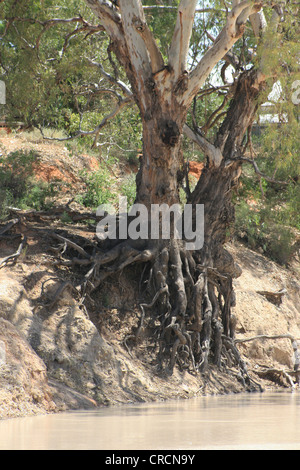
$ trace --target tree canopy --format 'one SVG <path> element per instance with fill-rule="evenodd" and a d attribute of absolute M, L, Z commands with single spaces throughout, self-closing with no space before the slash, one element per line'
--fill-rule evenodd
<path fill-rule="evenodd" d="M 141 129 L 135 107 L 128 111 L 131 90 L 124 71 L 117 62 L 111 46 L 111 40 L 85 1 L 68 2 L 62 1 L 26 2 L 6 0 L 0 4 L 1 30 L 1 78 L 5 81 L 7 90 L 7 102 L 6 111 L 8 119 L 22 121 L 27 125 L 61 128 L 69 135 L 91 132 L 107 123 L 120 111 L 122 118 L 117 120 L 118 127 L 125 122 L 123 129 L 132 130 L 125 141 L 136 142 L 132 148 L 141 147 Z M 272 82 L 274 72 L 282 84 L 281 89 L 286 98 L 276 102 L 284 115 L 284 107 L 289 106 L 290 120 L 297 118 L 298 108 L 291 101 L 293 83 L 297 82 L 299 63 L 297 45 L 298 40 L 297 7 L 293 2 L 286 2 L 280 36 L 269 40 L 264 36 L 264 41 L 258 41 L 249 22 L 246 26 L 246 32 L 234 45 L 229 54 L 219 62 L 205 81 L 194 102 L 193 109 L 196 114 L 198 126 L 211 136 L 225 114 L 230 96 L 230 85 L 242 70 L 257 63 L 267 41 L 268 53 L 264 59 L 264 65 Z M 201 1 L 197 7 L 188 56 L 188 65 L 192 68 L 208 49 L 224 26 L 227 6 L 217 1 L 210 6 Z M 162 56 L 166 60 L 176 22 L 176 14 L 179 1 L 155 2 L 143 1 L 145 15 L 150 29 L 154 34 Z M 268 20 L 275 10 L 267 3 L 264 12 Z M 99 142 L 106 140 L 105 129 L 103 138 Z M 127 119 L 128 113 L 133 119 Z M 280 60 L 282 65 L 278 68 Z"/>
<path fill-rule="evenodd" d="M 31 1 L 27 2 L 7 0 L 0 3 L 0 22 L 1 48 L 0 52 L 1 78 L 6 84 L 7 102 L 5 107 L 6 121 L 11 122 L 23 122 L 26 127 L 36 126 L 44 133 L 49 129 L 60 129 L 62 139 L 85 136 L 77 141 L 80 146 L 89 147 L 97 142 L 101 149 L 111 158 L 119 158 L 123 155 L 134 160 L 142 148 L 142 126 L 138 109 L 134 103 L 130 84 L 112 49 L 111 39 L 85 1 Z M 250 160 L 255 154 L 257 166 L 244 166 L 245 176 L 242 193 L 266 200 L 282 199 L 283 204 L 277 218 L 299 229 L 298 188 L 291 184 L 274 189 L 273 180 L 296 182 L 299 174 L 299 91 L 299 25 L 297 17 L 298 5 L 294 2 L 266 2 L 263 10 L 266 23 L 270 24 L 277 14 L 280 23 L 275 35 L 272 26 L 258 34 L 250 20 L 246 24 L 246 31 L 224 58 L 217 63 L 194 98 L 187 116 L 187 123 L 192 130 L 196 127 L 212 142 L 227 111 L 234 84 L 242 71 L 259 64 L 263 54 L 263 65 L 269 85 L 259 98 L 260 105 L 254 126 L 260 132 L 249 133 L 251 140 L 245 136 L 245 142 L 251 142 Z M 220 1 L 210 3 L 198 1 L 188 52 L 188 66 L 193 70 L 224 26 L 229 6 Z M 143 1 L 144 13 L 150 30 L 154 35 L 164 62 L 167 60 L 176 22 L 179 1 L 157 1 Z M 204 160 L 204 154 L 197 135 L 196 142 L 185 136 L 182 147 L 185 160 Z M 275 82 L 274 92 L 270 93 Z"/>

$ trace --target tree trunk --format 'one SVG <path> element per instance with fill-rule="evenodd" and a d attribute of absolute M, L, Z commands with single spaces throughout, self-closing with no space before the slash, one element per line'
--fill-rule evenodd
<path fill-rule="evenodd" d="M 160 113 L 156 116 L 153 116 L 149 121 L 143 119 L 143 155 L 140 164 L 140 168 L 137 177 L 137 202 L 145 204 L 148 208 L 152 204 L 161 204 L 165 203 L 170 205 L 179 203 L 179 193 L 178 180 L 183 163 L 181 149 L 180 151 L 182 129 L 185 116 L 181 119 L 173 120 L 171 114 L 166 117 Z"/>
<path fill-rule="evenodd" d="M 203 204 L 205 227 L 203 248 L 192 251 L 187 249 L 184 240 L 176 238 L 171 229 L 169 239 L 160 235 L 155 239 L 145 237 L 141 240 L 119 242 L 112 250 L 97 259 L 102 272 L 98 276 L 99 283 L 106 277 L 135 262 L 145 262 L 149 264 L 152 290 L 152 301 L 148 304 L 142 304 L 141 326 L 148 319 L 156 324 L 153 333 L 159 343 L 158 358 L 160 365 L 171 372 L 177 363 L 182 368 L 191 368 L 194 372 L 207 370 L 210 361 L 220 367 L 227 363 L 223 356 L 224 349 L 235 358 L 246 382 L 252 387 L 237 350 L 230 338 L 234 336 L 235 319 L 231 312 L 235 299 L 233 288 L 233 279 L 241 274 L 232 257 L 223 247 L 234 220 L 234 208 L 231 200 L 232 192 L 238 181 L 241 171 L 240 153 L 244 136 L 254 117 L 257 104 L 256 99 L 260 89 L 256 72 L 247 71 L 239 79 L 226 117 L 216 138 L 215 148 L 222 152 L 222 163 L 216 166 L 208 160 L 195 189 L 187 202 L 195 209 L 197 204 Z M 187 113 L 175 102 L 165 102 L 156 95 L 146 113 L 142 112 L 143 126 L 143 153 L 137 179 L 137 203 L 143 204 L 149 211 L 152 205 L 168 205 L 179 204 L 180 176 L 183 164 L 180 148 L 182 131 Z M 107 270 L 102 267 L 108 265 Z"/>
<path fill-rule="evenodd" d="M 235 263 L 232 256 L 223 248 L 230 232 L 235 219 L 234 208 L 232 201 L 232 192 L 238 183 L 241 172 L 241 165 L 242 143 L 247 130 L 252 124 L 258 106 L 257 98 L 264 85 L 260 75 L 256 70 L 250 70 L 241 75 L 238 81 L 225 119 L 216 137 L 215 146 L 220 149 L 223 155 L 223 161 L 218 168 L 208 165 L 204 169 L 196 187 L 188 202 L 194 204 L 204 204 L 205 223 L 205 239 L 203 249 L 194 256 L 199 264 L 210 269 L 210 297 L 216 311 L 212 318 L 218 319 L 218 310 L 221 317 L 222 327 L 226 336 L 233 336 L 235 319 L 231 315 L 231 307 L 236 303 L 232 285 L 232 279 L 238 277 L 241 273 L 240 269 Z M 217 292 L 214 292 L 212 285 L 216 287 Z M 219 299 L 218 306 L 216 300 L 217 296 Z"/>
<path fill-rule="evenodd" d="M 231 201 L 232 190 L 239 177 L 241 163 L 238 159 L 243 137 L 253 118 L 256 107 L 256 98 L 260 89 L 257 72 L 247 71 L 239 79 L 226 117 L 214 143 L 203 142 L 207 152 L 207 164 L 195 189 L 188 202 L 193 206 L 195 218 L 197 204 L 204 204 L 205 231 L 204 244 L 200 250 L 188 250 L 184 241 L 174 236 L 176 230 L 171 230 L 169 239 L 160 235 L 154 239 L 145 237 L 141 240 L 126 240 L 117 242 L 110 251 L 97 256 L 94 267 L 88 273 L 96 287 L 106 278 L 137 262 L 148 263 L 150 275 L 148 285 L 152 290 L 152 300 L 147 304 L 141 304 L 142 313 L 139 328 L 134 336 L 136 340 L 142 327 L 148 319 L 149 329 L 153 324 L 153 336 L 159 345 L 158 359 L 162 367 L 172 371 L 175 365 L 195 371 L 206 371 L 210 360 L 219 366 L 225 365 L 222 355 L 224 348 L 233 354 L 243 375 L 247 375 L 234 344 L 230 342 L 229 335 L 234 335 L 231 308 L 234 301 L 232 279 L 239 274 L 231 256 L 223 249 L 227 234 L 234 220 L 234 211 Z M 86 0 L 102 21 L 112 40 L 112 46 L 131 83 L 133 96 L 139 108 L 143 125 L 143 153 L 137 178 L 137 193 L 136 202 L 144 205 L 149 212 L 153 205 L 172 205 L 180 203 L 179 194 L 183 165 L 181 142 L 187 111 L 211 71 L 243 33 L 247 18 L 261 9 L 261 4 L 248 1 L 232 3 L 232 11 L 228 13 L 226 23 L 212 46 L 206 52 L 194 70 L 187 72 L 187 58 L 197 0 L 180 0 L 176 23 L 166 64 L 146 21 L 140 0 L 119 0 L 117 9 L 103 1 Z"/>

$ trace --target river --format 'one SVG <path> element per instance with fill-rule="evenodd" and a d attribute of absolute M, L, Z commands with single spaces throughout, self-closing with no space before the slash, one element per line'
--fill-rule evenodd
<path fill-rule="evenodd" d="M 125 405 L 112 407 L 107 407 L 92 411 L 63 412 L 58 414 L 19 418 L 0 421 L 0 450 L 157 450 L 212 450 L 250 450 L 300 450 L 300 392 L 272 392 L 206 397 L 185 400 L 155 403 Z"/>

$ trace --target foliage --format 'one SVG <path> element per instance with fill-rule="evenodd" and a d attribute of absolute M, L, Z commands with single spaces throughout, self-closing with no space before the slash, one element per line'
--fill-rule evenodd
<path fill-rule="evenodd" d="M 277 262 L 284 265 L 288 264 L 297 251 L 297 238 L 296 231 L 292 230 L 291 227 L 281 222 L 280 208 L 272 208 L 269 206 L 251 207 L 247 201 L 242 200 L 237 204 L 236 209 L 235 232 L 236 236 L 240 238 L 247 243 L 250 248 L 260 251 Z"/>
<path fill-rule="evenodd" d="M 44 129 L 45 134 L 48 128 L 60 129 L 73 136 L 78 133 L 80 124 L 82 131 L 89 132 L 95 128 L 119 101 L 121 96 L 118 87 L 106 80 L 99 68 L 91 62 L 99 63 L 104 67 L 106 72 L 125 81 L 124 71 L 116 69 L 115 60 L 109 50 L 109 41 L 102 31 L 89 32 L 85 30 L 80 22 L 58 23 L 49 27 L 46 22 L 54 18 L 65 20 L 82 17 L 88 25 L 98 28 L 96 19 L 83 0 L 68 2 L 64 0 L 57 2 L 49 0 L 43 2 L 19 2 L 9 1 L 0 4 L 0 16 L 6 19 L 2 23 L 5 32 L 1 39 L 0 70 L 0 79 L 5 80 L 7 92 L 6 118 L 9 124 L 19 120 L 27 127 L 36 127 Z M 118 146 L 126 148 L 128 141 L 133 147 L 132 136 L 137 135 L 135 149 L 141 148 L 140 138 L 141 126 L 137 124 L 136 109 L 127 114 L 124 109 L 122 115 L 101 132 L 99 142 L 103 150 L 108 149 L 112 157 L 112 150 L 116 150 L 116 155 L 120 154 Z M 94 136 L 87 136 L 77 141 L 81 148 L 90 148 L 93 143 Z M 15 18 L 13 26 L 9 18 Z"/>
<path fill-rule="evenodd" d="M 276 36 L 272 27 L 267 30 L 261 43 L 256 49 L 254 64 L 258 63 L 262 64 L 262 70 L 269 78 L 267 82 L 273 83 L 276 76 L 274 87 L 267 86 L 265 92 L 260 95 L 260 106 L 257 117 L 252 130 L 251 146 L 248 150 L 248 156 L 255 159 L 257 165 L 264 177 L 257 175 L 252 167 L 245 166 L 238 191 L 235 198 L 236 206 L 236 229 L 238 234 L 242 233 L 252 248 L 260 248 L 263 252 L 282 264 L 288 263 L 297 250 L 299 237 L 300 223 L 300 195 L 299 186 L 300 160 L 299 105 L 292 100 L 293 85 L 300 78 L 299 71 L 299 30 L 297 24 L 297 15 L 293 14 L 295 4 L 286 4 L 284 21 L 279 23 L 279 31 Z M 269 20 L 273 11 L 266 9 L 266 14 Z"/>
<path fill-rule="evenodd" d="M 9 121 L 22 121 L 27 126 L 34 126 L 45 129 L 55 128 L 64 136 L 77 134 L 79 127 L 86 132 L 93 130 L 109 113 L 124 95 L 120 88 L 106 78 L 96 64 L 100 64 L 108 74 L 129 86 L 125 73 L 118 65 L 116 58 L 110 50 L 110 41 L 103 31 L 85 31 L 80 21 L 44 26 L 52 18 L 69 19 L 73 17 L 84 18 L 90 25 L 97 26 L 97 20 L 84 0 L 51 0 L 22 2 L 13 0 L 0 1 L 0 42 L 0 79 L 5 81 L 7 93 L 6 115 Z M 300 230 L 299 211 L 300 200 L 298 180 L 299 176 L 299 105 L 292 104 L 291 93 L 293 82 L 299 78 L 299 33 L 296 17 L 293 13 L 294 1 L 285 4 L 285 21 L 279 24 L 279 36 L 276 40 L 272 27 L 266 32 L 264 42 L 259 43 L 248 25 L 245 34 L 237 41 L 232 51 L 238 59 L 238 71 L 229 66 L 226 70 L 225 82 L 220 78 L 225 68 L 225 60 L 220 62 L 197 97 L 187 117 L 188 125 L 196 123 L 204 135 L 213 142 L 229 104 L 232 90 L 229 85 L 239 72 L 256 65 L 264 55 L 263 67 L 271 82 L 277 76 L 277 92 L 270 99 L 268 90 L 262 95 L 260 105 L 269 101 L 273 115 L 280 117 L 278 125 L 262 123 L 263 114 L 260 110 L 257 125 L 261 135 L 252 134 L 256 161 L 262 173 L 281 181 L 289 181 L 289 185 L 276 185 L 263 178 L 259 180 L 252 167 L 246 166 L 236 198 L 237 229 L 246 232 L 249 243 L 270 253 L 270 237 L 279 231 L 293 232 L 286 227 Z M 98 149 L 104 159 L 134 161 L 142 148 L 142 125 L 137 107 L 131 104 L 100 130 Z M 189 56 L 190 66 L 194 65 L 205 52 L 224 24 L 227 4 L 221 0 L 210 2 L 201 0 L 198 7 L 211 10 L 196 15 Z M 145 10 L 148 23 L 166 60 L 176 18 L 176 9 L 153 8 Z M 83 175 L 87 191 L 77 197 L 82 204 L 91 207 L 113 200 L 109 171 L 103 167 L 98 173 Z M 14 189 L 1 169 L 1 198 L 7 201 L 22 201 L 26 205 L 43 206 L 48 189 L 42 190 L 42 186 L 31 187 L 25 199 L 23 186 L 28 189 L 29 176 L 18 182 Z M 196 145 L 184 138 L 182 147 L 185 160 L 204 160 L 204 155 Z M 127 177 L 120 190 L 132 202 L 135 196 L 134 178 Z M 81 151 L 91 147 L 94 141 L 93 134 L 76 139 L 76 147 Z M 180 0 L 161 2 L 144 0 L 142 5 L 177 7 Z M 269 21 L 274 11 L 267 6 L 264 11 Z M 254 210 L 246 203 L 247 199 L 258 202 Z M 287 245 L 293 245 L 294 234 Z"/>
<path fill-rule="evenodd" d="M 235 228 L 237 235 L 245 239 L 252 248 L 264 250 L 263 252 L 282 264 L 286 264 L 297 251 L 297 240 L 299 239 L 300 221 L 299 163 L 299 138 L 297 133 L 293 135 L 298 125 L 293 120 L 278 125 L 270 124 L 265 127 L 261 135 L 254 137 L 254 146 L 256 154 L 256 161 L 262 173 L 272 180 L 257 176 L 252 167 L 244 167 L 244 172 L 235 198 L 236 206 L 236 219 Z"/>
<path fill-rule="evenodd" d="M 124 179 L 121 186 L 121 195 L 126 197 L 127 199 L 128 208 L 129 208 L 134 204 L 136 196 L 136 185 L 135 176 L 133 173 L 124 178 Z"/>
<path fill-rule="evenodd" d="M 50 198 L 54 196 L 57 189 L 55 183 L 48 184 L 37 180 L 34 174 L 34 170 L 38 167 L 39 155 L 32 151 L 28 152 L 16 151 L 11 153 L 6 157 L 0 157 L 0 218 L 4 218 L 8 206 L 13 206 L 22 209 L 28 209 L 30 208 L 38 210 L 45 209 L 50 206 Z"/>
<path fill-rule="evenodd" d="M 90 173 L 85 170 L 81 172 L 81 176 L 86 185 L 85 191 L 77 196 L 77 201 L 85 206 L 96 210 L 98 206 L 102 204 L 111 203 L 114 197 L 111 188 L 111 176 L 109 171 L 107 167 L 103 165 L 100 170 Z"/>

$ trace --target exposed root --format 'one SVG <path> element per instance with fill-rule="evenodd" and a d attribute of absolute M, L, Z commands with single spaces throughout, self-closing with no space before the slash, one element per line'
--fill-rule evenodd
<path fill-rule="evenodd" d="M 168 287 L 164 286 L 156 293 L 151 303 L 149 304 L 140 304 L 141 314 L 140 318 L 139 325 L 135 334 L 133 335 L 128 335 L 124 338 L 123 342 L 126 347 L 127 351 L 130 352 L 128 346 L 127 341 L 131 339 L 132 340 L 133 339 L 136 343 L 139 339 L 144 325 L 145 313 L 145 308 L 152 308 L 155 304 L 159 297 L 159 296 L 168 291 Z"/>
<path fill-rule="evenodd" d="M 52 308 L 68 287 L 73 290 L 84 308 L 85 299 L 91 299 L 91 292 L 95 296 L 99 287 L 107 278 L 111 277 L 111 283 L 126 268 L 140 263 L 144 268 L 142 277 L 146 277 L 146 288 L 137 304 L 141 312 L 137 325 L 122 341 L 130 356 L 134 354 L 134 349 L 146 338 L 151 343 L 149 347 L 156 358 L 157 365 L 160 370 L 171 374 L 176 367 L 194 374 L 207 372 L 211 363 L 234 376 L 242 383 L 246 390 L 261 390 L 260 386 L 249 374 L 237 346 L 240 342 L 261 338 L 257 337 L 243 340 L 235 339 L 235 328 L 236 320 L 231 311 L 235 301 L 232 283 L 232 278 L 236 275 L 231 258 L 218 247 L 209 247 L 218 255 L 213 259 L 208 249 L 203 253 L 187 251 L 183 242 L 179 240 L 134 240 L 115 241 L 114 245 L 108 246 L 74 235 L 68 235 L 63 231 L 57 233 L 44 229 L 45 235 L 58 243 L 50 248 L 55 253 L 56 263 L 76 270 L 80 282 L 76 284 L 68 280 L 59 286 L 47 307 Z M 10 262 L 15 262 L 26 246 L 26 239 L 24 236 L 17 252 L 1 261 L 0 268 Z M 5 236 L 10 229 L 15 226 L 19 219 L 13 219 L 1 229 L 0 236 Z M 285 378 L 288 383 L 292 384 L 292 373 L 281 374 L 263 370 L 261 374 L 268 373 Z M 298 352 L 295 339 L 288 335 L 279 335 L 291 339 L 296 354 Z M 294 374 L 298 384 L 300 374 L 295 368 Z M 263 336 L 263 338 L 276 338 Z"/>
<path fill-rule="evenodd" d="M 260 384 L 253 380 L 248 373 L 247 368 L 244 361 L 243 361 L 237 348 L 234 341 L 230 338 L 223 335 L 222 337 L 224 346 L 226 348 L 227 352 L 231 353 L 231 356 L 234 362 L 239 365 L 240 372 L 239 377 L 243 385 L 247 390 L 252 391 L 258 388 L 261 392 L 262 390 Z"/>
<path fill-rule="evenodd" d="M 133 354 L 133 347 L 142 341 L 144 331 L 151 332 L 151 342 L 156 355 L 159 369 L 171 374 L 176 366 L 191 373 L 204 373 L 212 363 L 223 369 L 237 368 L 236 375 L 248 390 L 259 389 L 259 385 L 250 378 L 233 339 L 235 322 L 231 310 L 234 300 L 231 275 L 226 272 L 221 272 L 213 266 L 199 263 L 197 256 L 185 250 L 182 240 L 158 240 L 150 242 L 144 240 L 116 242 L 111 248 L 105 250 L 99 246 L 81 247 L 77 240 L 72 240 L 57 234 L 56 239 L 61 242 L 60 248 L 61 262 L 87 269 L 80 284 L 76 289 L 81 291 L 82 298 L 94 291 L 109 277 L 114 277 L 125 269 L 137 263 L 143 264 L 149 268 L 142 271 L 148 273 L 147 288 L 143 295 L 151 296 L 151 300 L 145 303 L 144 296 L 139 304 L 141 312 L 138 324 L 134 331 L 123 339 L 123 343 L 129 354 Z"/>
<path fill-rule="evenodd" d="M 288 371 L 281 369 L 271 368 L 265 367 L 261 370 L 255 370 L 254 372 L 260 377 L 264 378 L 268 378 L 274 382 L 284 386 L 289 386 L 293 388 L 300 383 L 300 379 L 299 360 L 300 356 L 298 348 L 298 344 L 299 338 L 295 338 L 295 337 L 288 333 L 287 334 L 271 335 L 259 335 L 252 337 L 241 339 L 234 339 L 234 344 L 244 343 L 256 340 L 266 340 L 289 339 L 294 350 L 295 362 L 293 371 Z"/>
<path fill-rule="evenodd" d="M 15 225 L 19 222 L 19 219 L 13 219 L 9 221 L 8 221 L 5 226 L 0 229 L 0 237 L 3 237 L 6 232 L 7 232 Z"/>
<path fill-rule="evenodd" d="M 140 344 L 146 333 L 150 338 L 152 350 L 156 356 L 159 369 L 171 374 L 176 367 L 194 374 L 206 372 L 211 362 L 222 369 L 237 368 L 237 374 L 248 389 L 253 386 L 233 340 L 234 336 L 234 318 L 231 313 L 233 295 L 232 278 L 228 273 L 221 272 L 209 263 L 200 264 L 196 253 L 186 251 L 184 243 L 179 240 L 135 240 L 115 241 L 113 246 L 108 247 L 75 235 L 71 236 L 62 231 L 58 233 L 48 230 L 44 233 L 58 244 L 50 247 L 56 256 L 55 264 L 76 268 L 80 281 L 76 285 L 69 280 L 62 282 L 46 307 L 52 308 L 67 288 L 73 290 L 82 305 L 108 277 L 114 278 L 125 269 L 138 263 L 144 265 L 143 275 L 147 274 L 147 287 L 138 304 L 141 312 L 138 323 L 131 333 L 124 338 L 123 343 L 129 354 L 133 354 L 133 348 Z M 24 237 L 16 253 L 3 259 L 0 267 L 10 262 L 15 262 L 25 248 L 26 238 Z M 2 235 L 10 230 L 15 224 L 15 219 L 1 230 Z M 152 300 L 145 301 L 146 296 Z"/>

